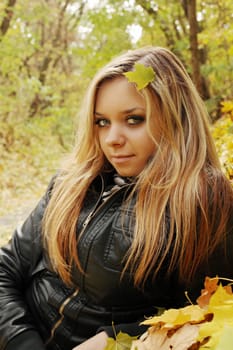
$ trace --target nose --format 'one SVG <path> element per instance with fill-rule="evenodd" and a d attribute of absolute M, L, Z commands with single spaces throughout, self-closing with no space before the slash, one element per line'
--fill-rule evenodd
<path fill-rule="evenodd" d="M 108 128 L 107 133 L 105 139 L 106 144 L 110 146 L 120 146 L 124 144 L 125 142 L 125 137 L 122 126 L 121 125 L 117 125 L 113 124 Z"/>

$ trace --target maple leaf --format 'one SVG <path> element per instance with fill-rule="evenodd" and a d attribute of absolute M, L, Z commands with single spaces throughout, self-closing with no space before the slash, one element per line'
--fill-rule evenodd
<path fill-rule="evenodd" d="M 199 323 L 205 320 L 208 313 L 197 305 L 190 305 L 183 308 L 177 309 L 172 309 L 166 310 L 163 314 L 159 316 L 155 316 L 144 321 L 142 323 L 146 325 L 159 325 L 168 328 L 172 328 L 175 326 L 182 325 L 189 322 L 195 323 Z"/>
<path fill-rule="evenodd" d="M 224 278 L 213 277 L 215 278 L 206 277 L 205 279 L 204 286 L 205 288 L 201 290 L 201 294 L 197 299 L 197 303 L 201 308 L 208 306 L 212 295 L 214 295 L 218 288 L 218 284 L 219 280 L 220 279 L 224 280 Z M 232 289 L 230 285 L 225 285 L 227 286 L 222 287 L 228 294 L 232 294 Z M 225 298 L 225 294 L 223 298 L 224 300 Z"/>
<path fill-rule="evenodd" d="M 207 277 L 205 279 L 204 286 L 205 288 L 201 290 L 201 294 L 197 299 L 197 303 L 200 307 L 204 307 L 208 305 L 209 303 L 210 298 L 212 295 L 216 290 L 218 286 L 218 281 L 219 281 L 218 277 L 213 278 Z"/>
<path fill-rule="evenodd" d="M 222 307 L 224 304 L 231 305 L 233 306 L 233 294 L 228 292 L 224 287 L 220 284 L 217 289 L 215 293 L 211 296 L 209 304 L 209 308 L 218 306 Z"/>
<path fill-rule="evenodd" d="M 140 90 L 145 87 L 151 82 L 155 79 L 155 73 L 152 67 L 147 67 L 144 65 L 140 63 L 135 63 L 134 67 L 135 69 L 136 70 L 124 73 L 130 83 L 131 82 L 136 83 L 136 86 L 138 90 Z"/>
<path fill-rule="evenodd" d="M 208 308 L 208 311 L 214 314 L 214 321 L 219 323 L 219 327 L 224 325 L 225 323 L 232 324 L 233 324 L 233 294 L 229 294 L 225 288 L 221 285 L 219 285 L 215 293 L 211 296 Z"/>
<path fill-rule="evenodd" d="M 200 326 L 199 335 L 198 339 L 202 339 L 203 337 L 210 336 L 210 340 L 208 342 L 208 348 L 212 350 L 225 350 L 225 347 L 220 349 L 219 344 L 224 341 L 225 338 L 229 339 L 229 331 L 226 335 L 226 326 L 231 328 L 232 336 L 233 334 L 233 295 L 230 289 L 230 294 L 226 287 L 224 287 L 220 284 L 217 289 L 213 294 L 210 299 L 208 307 L 208 312 L 212 312 L 214 316 L 212 321 L 209 323 L 203 324 Z M 205 349 L 203 346 L 203 350 Z"/>
<path fill-rule="evenodd" d="M 220 338 L 219 341 L 218 345 L 217 345 L 215 350 L 232 350 L 233 340 L 233 328 L 228 326 L 225 326 L 223 330 Z"/>
<path fill-rule="evenodd" d="M 172 336 L 168 336 L 168 330 L 164 329 L 155 330 L 151 329 L 147 332 L 145 336 L 142 336 L 139 340 L 133 341 L 132 345 L 131 350 L 151 350 L 153 349 L 166 350 L 170 349 L 175 350 L 185 350 L 189 349 L 193 345 L 197 343 L 196 339 L 198 335 L 199 329 L 199 325 L 194 325 L 186 324 L 179 328 Z"/>
<path fill-rule="evenodd" d="M 166 350 L 170 349 L 175 350 L 231 350 L 233 345 L 233 295 L 231 285 L 223 286 L 218 280 L 224 280 L 232 283 L 233 281 L 227 278 L 212 278 L 206 277 L 204 285 L 205 288 L 201 291 L 201 297 L 197 298 L 200 304 L 187 306 L 182 308 L 165 310 L 162 314 L 154 316 L 141 323 L 150 326 L 147 331 L 138 339 L 132 341 L 131 348 L 121 347 L 116 347 L 116 341 L 112 343 L 112 347 L 107 348 L 107 350 L 150 350 L 154 349 L 161 350 Z"/>
<path fill-rule="evenodd" d="M 115 339 L 111 337 L 108 337 L 107 340 L 107 344 L 104 350 L 130 350 L 131 346 L 133 340 L 137 339 L 137 336 L 133 337 L 127 334 L 127 333 L 120 332 L 116 335 Z"/>

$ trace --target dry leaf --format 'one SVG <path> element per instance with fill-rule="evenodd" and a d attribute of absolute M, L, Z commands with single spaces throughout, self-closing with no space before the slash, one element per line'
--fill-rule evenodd
<path fill-rule="evenodd" d="M 181 327 L 170 337 L 168 337 L 168 330 L 164 329 L 157 330 L 154 332 L 152 328 L 147 334 L 146 338 L 140 338 L 140 339 L 132 342 L 131 350 L 150 350 L 154 349 L 165 350 L 187 350 L 191 346 L 196 343 L 199 331 L 199 325 L 194 325 L 186 324 Z"/>

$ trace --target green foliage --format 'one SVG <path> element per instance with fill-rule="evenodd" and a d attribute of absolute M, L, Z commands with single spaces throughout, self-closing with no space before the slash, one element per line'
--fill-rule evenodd
<path fill-rule="evenodd" d="M 222 103 L 222 107 L 221 109 L 222 117 L 213 124 L 211 128 L 217 150 L 222 167 L 223 171 L 230 180 L 233 180 L 233 101 L 226 101 Z"/>
<path fill-rule="evenodd" d="M 123 8 L 119 11 L 117 17 L 113 7 L 106 12 L 105 6 L 90 8 L 88 1 L 78 1 L 70 0 L 66 1 L 18 0 L 12 10 L 10 25 L 6 33 L 0 37 L 0 181 L 1 198 L 0 203 L 0 216 L 25 206 L 28 201 L 39 199 L 45 190 L 50 177 L 57 171 L 60 161 L 68 150 L 73 142 L 75 120 L 84 91 L 92 76 L 100 66 L 121 51 L 131 47 L 130 35 L 127 29 L 129 22 L 128 12 Z M 0 22 L 4 19 L 6 2 L 0 5 Z M 15 226 L 12 222 L 12 231 Z"/>
<path fill-rule="evenodd" d="M 85 80 L 90 78 L 95 74 L 97 70 L 109 61 L 113 57 L 124 51 L 132 48 L 133 44 L 131 40 L 129 29 L 130 24 L 134 23 L 134 16 L 132 8 L 127 6 L 127 1 L 125 6 L 122 6 L 122 1 L 111 1 L 103 2 L 99 1 L 99 3 L 89 11 L 87 11 L 81 20 L 78 28 L 77 28 L 79 37 L 83 38 L 82 42 L 75 46 L 72 50 L 73 56 L 81 58 L 82 74 Z"/>
<path fill-rule="evenodd" d="M 201 10 L 201 16 L 200 25 L 202 30 L 199 34 L 199 46 L 201 50 L 205 48 L 208 53 L 206 57 L 205 63 L 202 67 L 203 73 L 207 78 L 211 90 L 211 94 L 215 96 L 220 95 L 225 99 L 231 97 L 233 94 L 233 89 L 232 85 L 233 73 L 233 29 L 232 15 L 233 11 L 233 4 L 231 0 L 221 1 L 223 0 L 216 0 L 208 4 L 201 2 L 200 8 Z"/>
<path fill-rule="evenodd" d="M 44 119 L 36 118 L 26 123 L 19 123 L 13 127 L 8 126 L 8 129 L 5 130 L 6 134 L 5 140 L 7 140 L 8 144 L 4 143 L 0 144 L 1 157 L 0 162 L 0 177 L 1 181 L 0 190 L 2 195 L 2 199 L 6 204 L 0 208 L 3 210 L 9 210 L 8 201 L 10 207 L 11 199 L 23 195 L 22 200 L 36 194 L 41 195 L 44 190 L 44 186 L 48 181 L 50 176 L 56 172 L 59 165 L 60 160 L 68 150 L 72 140 L 70 135 L 73 135 L 73 126 L 71 121 L 60 118 L 59 122 L 53 117 L 49 117 Z"/>
<path fill-rule="evenodd" d="M 173 0 L 165 4 L 163 0 L 154 1 L 150 0 L 113 0 L 97 1 L 95 5 L 83 0 L 52 1 L 34 0 L 17 0 L 13 8 L 8 30 L 0 39 L 0 188 L 2 201 L 0 205 L 2 213 L 7 212 L 23 194 L 23 199 L 43 193 L 49 177 L 56 171 L 60 160 L 70 147 L 74 133 L 73 126 L 84 91 L 93 75 L 101 66 L 119 53 L 138 46 L 151 45 L 167 46 L 173 50 L 183 61 L 190 72 L 189 34 L 187 18 L 179 0 Z M 225 110 L 218 110 L 219 101 L 232 99 L 233 50 L 232 23 L 233 2 L 229 0 L 215 0 L 210 3 L 206 1 L 198 1 L 199 43 L 203 74 L 207 81 L 212 95 L 208 102 L 214 119 L 223 116 L 213 124 L 212 130 L 223 169 L 229 178 L 233 177 L 232 140 L 232 112 Z M 138 40 L 134 39 L 133 25 L 141 26 L 142 34 Z M 0 6 L 0 22 L 4 19 L 6 0 Z"/>

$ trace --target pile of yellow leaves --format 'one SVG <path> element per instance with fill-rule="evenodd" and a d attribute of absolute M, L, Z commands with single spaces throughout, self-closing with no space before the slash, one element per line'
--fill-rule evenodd
<path fill-rule="evenodd" d="M 152 317 L 144 321 L 143 324 L 148 325 L 148 330 L 137 341 L 135 338 L 123 333 L 119 333 L 115 339 L 109 337 L 107 346 L 104 350 L 199 350 L 233 350 L 233 295 L 231 285 L 223 286 L 219 280 L 224 280 L 217 277 L 213 278 L 206 277 L 203 290 L 195 305 L 192 304 L 183 308 L 166 310 L 161 315 Z"/>
<path fill-rule="evenodd" d="M 170 309 L 165 311 L 162 315 L 153 317 L 142 323 L 150 326 L 147 332 L 138 340 L 132 342 L 131 350 L 199 350 L 233 350 L 233 297 L 232 290 L 230 285 L 223 287 L 221 283 L 219 284 L 219 278 L 209 278 L 207 277 L 205 281 L 205 288 L 202 290 L 201 295 L 197 300 L 197 305 L 190 305 L 186 307 L 178 309 Z"/>

